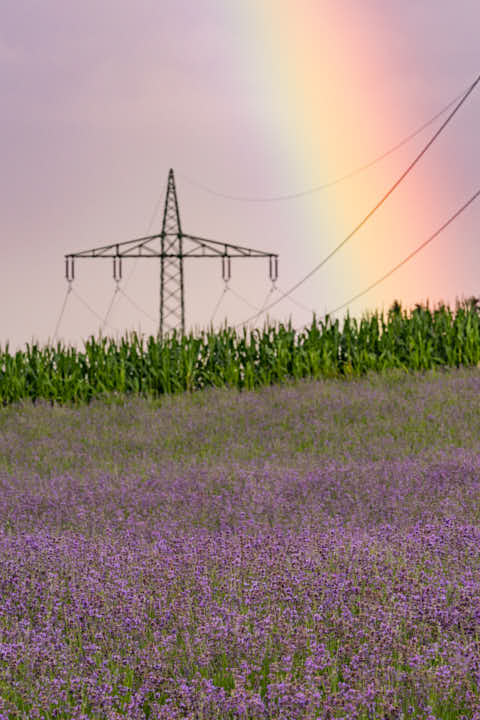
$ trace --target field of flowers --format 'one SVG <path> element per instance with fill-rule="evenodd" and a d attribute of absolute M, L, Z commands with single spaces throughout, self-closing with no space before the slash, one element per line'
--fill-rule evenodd
<path fill-rule="evenodd" d="M 134 396 L 110 405 L 100 401 L 74 408 L 41 402 L 9 405 L 0 410 L 0 719 L 204 720 L 391 719 L 453 720 L 480 719 L 480 369 L 466 368 L 417 374 L 394 372 L 354 379 L 306 381 L 241 393 L 231 388 L 150 400 Z"/>

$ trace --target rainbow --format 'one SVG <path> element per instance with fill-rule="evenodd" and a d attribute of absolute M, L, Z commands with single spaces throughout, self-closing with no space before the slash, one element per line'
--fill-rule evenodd
<path fill-rule="evenodd" d="M 368 161 L 392 145 L 425 119 L 425 109 L 417 109 L 403 83 L 396 82 L 401 75 L 398 58 L 390 52 L 388 28 L 379 25 L 378 11 L 374 16 L 365 3 L 340 3 L 336 0 L 246 0 L 242 4 L 240 23 L 247 47 L 251 48 L 247 71 L 261 76 L 275 134 L 269 141 L 281 144 L 285 159 L 284 176 L 272 178 L 272 187 L 281 191 L 312 186 L 339 176 Z M 310 294 L 321 295 L 324 307 L 334 306 L 362 289 L 398 262 L 435 229 L 449 212 L 439 213 L 439 184 L 445 161 L 435 148 L 364 229 L 310 283 Z M 391 185 L 434 130 L 430 129 L 398 153 L 361 175 L 298 203 L 300 235 L 299 246 L 306 271 L 320 260 L 348 234 Z M 396 297 L 409 304 L 429 298 L 434 301 L 444 298 L 448 271 L 448 244 L 445 239 L 442 249 L 443 259 L 437 262 L 435 249 L 431 248 L 351 310 L 355 311 L 387 305 Z"/>

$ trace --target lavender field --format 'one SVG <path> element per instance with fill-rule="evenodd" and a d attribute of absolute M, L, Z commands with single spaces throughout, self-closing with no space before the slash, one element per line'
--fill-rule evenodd
<path fill-rule="evenodd" d="M 477 368 L 413 374 L 394 372 L 351 380 L 305 381 L 248 392 L 220 389 L 150 400 L 136 397 L 112 404 L 99 401 L 77 408 L 25 403 L 6 406 L 0 413 L 0 718 L 131 719 L 379 719 L 413 718 L 445 720 L 480 719 L 480 372 Z"/>

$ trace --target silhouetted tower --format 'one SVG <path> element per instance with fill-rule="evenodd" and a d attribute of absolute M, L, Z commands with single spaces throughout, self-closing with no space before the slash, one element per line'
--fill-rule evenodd
<path fill-rule="evenodd" d="M 161 242 L 160 275 L 160 319 L 159 332 L 162 337 L 165 332 L 177 329 L 183 334 L 185 326 L 184 272 L 183 267 L 183 242 L 180 217 L 173 169 L 169 169 L 164 209 L 162 229 L 160 238 Z"/>
<path fill-rule="evenodd" d="M 160 305 L 159 334 L 161 338 L 171 331 L 177 331 L 183 334 L 185 330 L 185 296 L 183 264 L 185 259 L 221 259 L 222 277 L 226 287 L 231 277 L 231 258 L 242 259 L 263 258 L 268 259 L 268 275 L 273 284 L 278 278 L 278 254 L 195 236 L 182 231 L 173 169 L 169 169 L 161 233 L 65 255 L 65 276 L 71 286 L 75 276 L 74 266 L 76 258 L 113 258 L 113 278 L 119 288 L 122 278 L 122 262 L 127 259 L 138 258 L 149 259 L 160 258 Z"/>

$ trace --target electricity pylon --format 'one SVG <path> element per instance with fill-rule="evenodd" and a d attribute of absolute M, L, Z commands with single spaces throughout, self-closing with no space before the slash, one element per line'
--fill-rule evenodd
<path fill-rule="evenodd" d="M 181 226 L 177 195 L 173 170 L 169 170 L 161 233 L 65 255 L 66 271 L 66 279 L 70 284 L 74 279 L 74 262 L 76 258 L 113 258 L 113 278 L 118 284 L 122 278 L 122 260 L 128 258 L 160 258 L 160 304 L 159 333 L 160 337 L 171 331 L 185 332 L 185 293 L 183 265 L 185 258 L 219 258 L 222 262 L 222 278 L 226 284 L 231 278 L 231 258 L 268 258 L 269 279 L 274 283 L 278 276 L 278 254 L 208 239 L 183 233 Z"/>
<path fill-rule="evenodd" d="M 183 335 L 185 326 L 185 302 L 183 262 L 183 241 L 176 189 L 173 170 L 169 170 L 163 217 L 161 240 L 160 275 L 160 315 L 159 332 L 162 336 L 166 324 L 171 330 L 179 326 Z"/>

